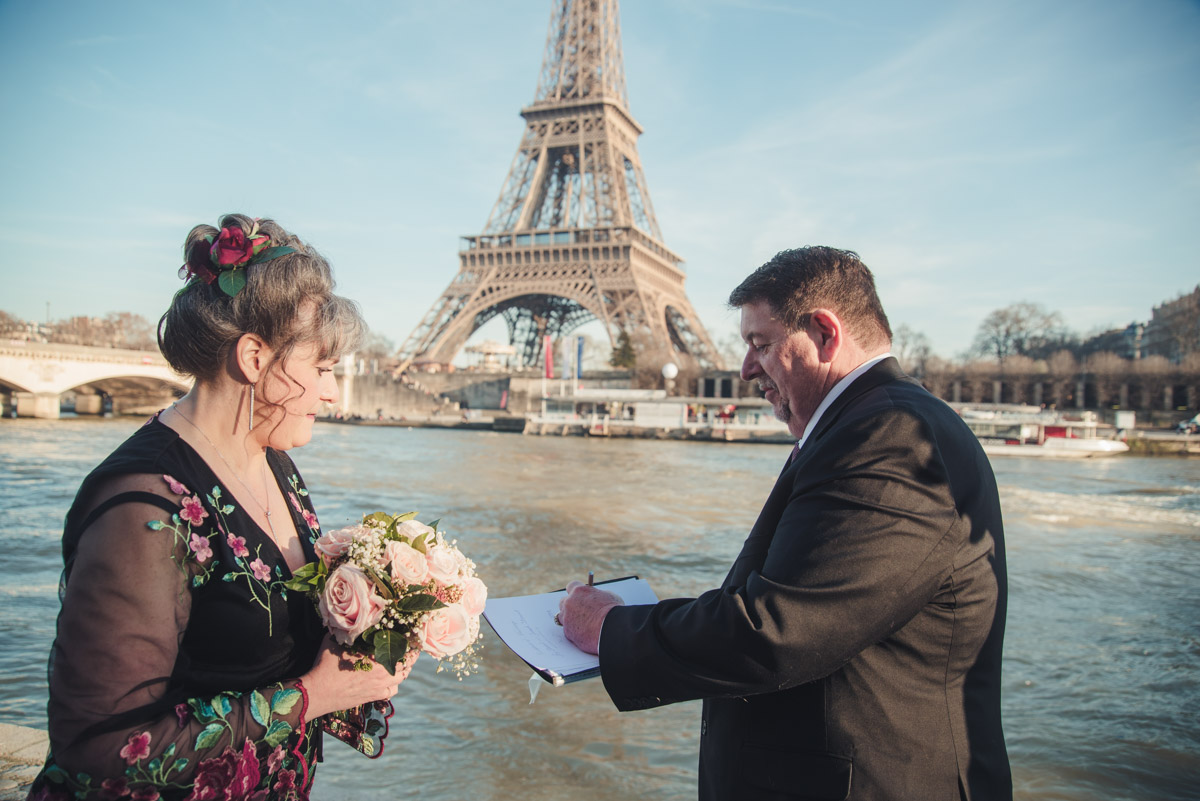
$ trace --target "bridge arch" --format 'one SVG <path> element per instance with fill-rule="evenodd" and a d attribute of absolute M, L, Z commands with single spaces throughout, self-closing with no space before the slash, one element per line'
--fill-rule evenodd
<path fill-rule="evenodd" d="M 87 398 L 84 411 L 99 412 L 103 395 L 112 396 L 115 410 L 154 405 L 190 388 L 192 381 L 173 372 L 159 353 L 152 352 L 41 343 L 12 342 L 0 346 L 0 387 L 7 391 L 8 400 L 20 416 L 58 417 L 61 394 L 73 391 L 77 397 Z"/>

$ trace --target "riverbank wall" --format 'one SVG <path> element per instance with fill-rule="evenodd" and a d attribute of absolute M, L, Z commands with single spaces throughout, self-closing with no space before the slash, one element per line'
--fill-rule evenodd
<path fill-rule="evenodd" d="M 486 431 L 545 436 L 573 436 L 777 444 L 786 444 L 794 440 L 788 433 L 776 431 L 762 432 L 749 427 L 689 425 L 685 427 L 636 426 L 624 421 L 560 420 L 545 420 L 533 415 L 528 416 L 494 411 L 447 411 L 401 418 L 320 418 L 321 422 L 350 425 L 420 428 L 437 428 L 449 430 Z M 1188 435 L 1165 431 L 1138 431 L 1127 433 L 1126 441 L 1133 456 L 1200 456 L 1200 435 Z"/>
<path fill-rule="evenodd" d="M 637 426 L 623 422 L 593 423 L 586 420 L 545 420 L 517 415 L 481 413 L 468 411 L 456 416 L 449 414 L 389 419 L 343 418 L 319 418 L 319 422 L 343 425 L 412 428 L 434 428 L 447 430 L 488 431 L 539 436 L 582 436 L 606 438 L 623 438 L 776 444 L 791 444 L 795 439 L 785 432 L 774 431 L 762 432 L 750 428 L 694 426 L 677 427 Z"/>
<path fill-rule="evenodd" d="M 47 755 L 49 742 L 47 733 L 41 730 L 9 724 L 0 723 L 0 801 L 24 801 L 28 793 L 29 787 L 41 768 Z"/>
<path fill-rule="evenodd" d="M 1142 456 L 1200 456 L 1200 435 L 1189 435 L 1169 432 L 1153 431 L 1135 431 L 1129 433 L 1126 439 L 1130 454 Z"/>

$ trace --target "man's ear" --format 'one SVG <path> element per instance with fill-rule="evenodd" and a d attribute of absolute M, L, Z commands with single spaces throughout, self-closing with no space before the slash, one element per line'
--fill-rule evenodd
<path fill-rule="evenodd" d="M 827 309 L 819 308 L 810 313 L 809 333 L 817 347 L 820 361 L 825 362 L 832 362 L 844 343 L 844 331 L 840 320 L 835 312 Z"/>
<path fill-rule="evenodd" d="M 263 339 L 254 333 L 245 333 L 238 339 L 234 352 L 235 360 L 245 379 L 252 384 L 257 384 L 264 374 L 267 366 L 270 362 L 272 353 L 271 349 Z"/>

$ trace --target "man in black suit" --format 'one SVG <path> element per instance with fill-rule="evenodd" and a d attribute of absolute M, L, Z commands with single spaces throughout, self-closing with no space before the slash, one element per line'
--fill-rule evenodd
<path fill-rule="evenodd" d="M 1000 720 L 1001 658 L 1007 591 L 1001 512 L 993 472 L 978 442 L 952 409 L 903 374 L 889 352 L 891 332 L 870 272 L 853 252 L 814 247 L 782 252 L 747 278 L 730 296 L 730 306 L 741 309 L 741 334 L 748 347 L 741 378 L 756 382 L 799 440 L 722 586 L 692 599 L 670 599 L 651 606 L 621 606 L 615 595 L 573 582 L 559 613 L 569 640 L 599 657 L 604 687 L 622 712 L 703 698 L 698 792 L 702 801 L 771 801 L 786 799 L 878 799 L 922 801 L 1012 799 L 1011 777 Z"/>

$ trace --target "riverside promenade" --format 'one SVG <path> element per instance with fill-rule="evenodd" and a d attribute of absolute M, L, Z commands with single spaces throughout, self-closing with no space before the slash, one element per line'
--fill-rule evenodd
<path fill-rule="evenodd" d="M 41 730 L 15 725 L 0 723 L 0 801 L 24 801 L 30 784 L 42 766 L 48 749 L 48 735 Z"/>

